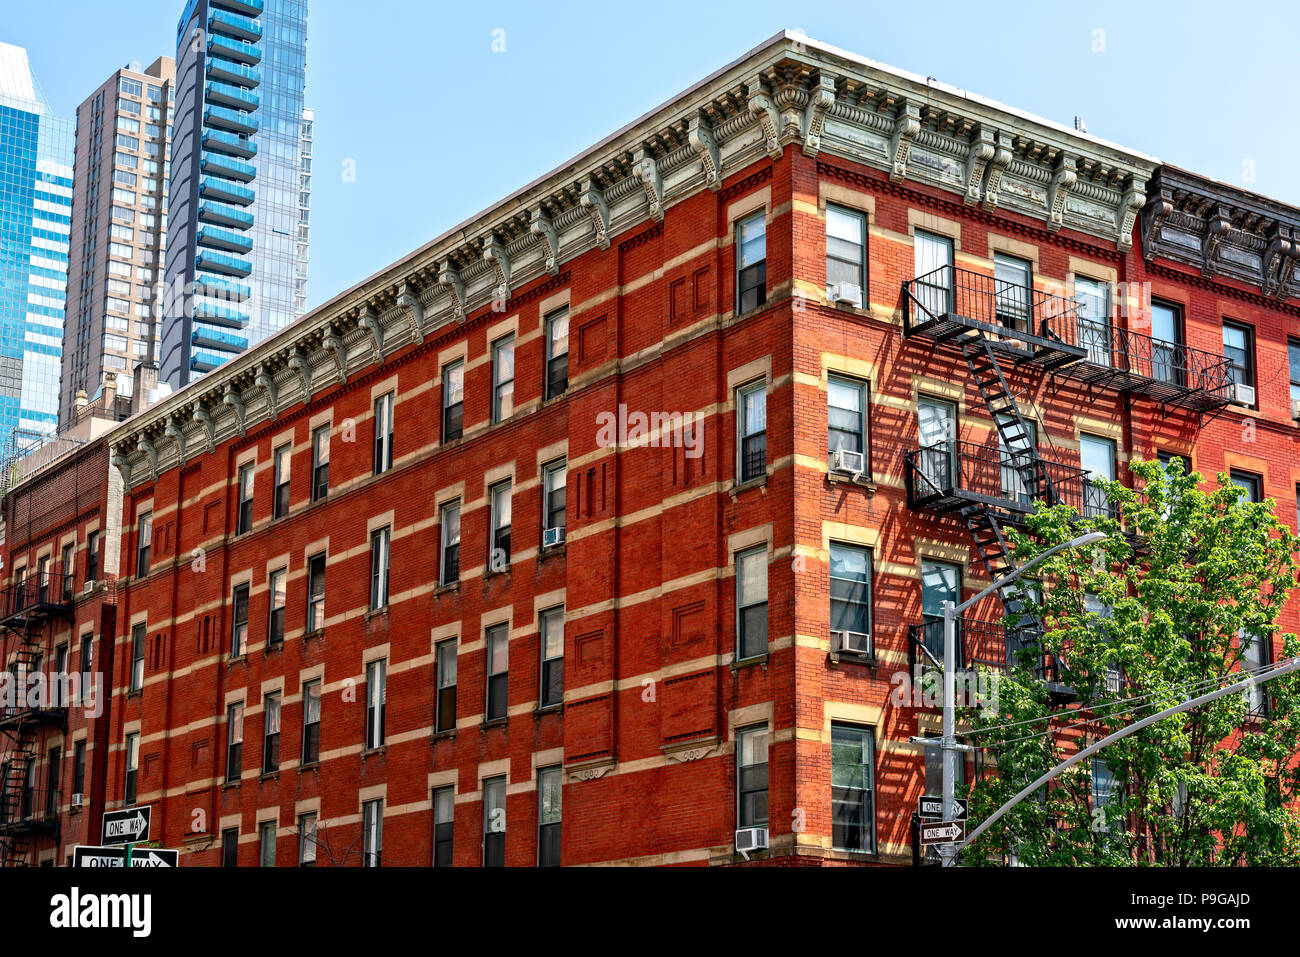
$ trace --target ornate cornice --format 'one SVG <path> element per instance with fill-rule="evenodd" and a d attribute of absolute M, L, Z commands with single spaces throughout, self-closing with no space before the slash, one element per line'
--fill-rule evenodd
<path fill-rule="evenodd" d="M 1166 259 L 1196 268 L 1203 278 L 1228 277 L 1256 286 L 1263 296 L 1281 300 L 1300 297 L 1300 209 L 1168 166 L 1161 166 L 1149 183 L 1140 218 L 1140 233 L 1143 256 L 1149 262 Z"/>
<path fill-rule="evenodd" d="M 560 167 L 338 296 L 247 352 L 119 426 L 109 437 L 131 487 L 216 445 L 350 380 L 349 375 L 460 328 L 471 314 L 492 303 L 509 305 L 511 294 L 562 272 L 565 262 L 661 223 L 668 208 L 706 188 L 725 200 L 724 178 L 796 148 L 822 159 L 834 156 L 882 171 L 900 188 L 921 184 L 955 194 L 960 204 L 1007 209 L 1044 222 L 1044 230 L 1071 229 L 1123 249 L 1128 243 L 1132 196 L 1140 196 L 1156 160 L 949 87 L 783 32 Z M 1279 236 L 1275 256 L 1291 255 L 1290 237 Z"/>

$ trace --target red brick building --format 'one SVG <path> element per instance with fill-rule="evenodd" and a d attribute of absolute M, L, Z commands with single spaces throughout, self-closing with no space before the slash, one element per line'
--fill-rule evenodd
<path fill-rule="evenodd" d="M 126 422 L 106 437 L 124 485 L 114 641 L 106 805 L 153 804 L 154 838 L 184 850 L 182 864 L 538 864 L 913 863 L 915 798 L 936 788 L 920 737 L 938 733 L 935 710 L 891 701 L 899 677 L 937 648 L 924 616 L 945 598 L 974 593 L 1007 563 L 1000 532 L 1039 499 L 1103 509 L 1088 476 L 1124 477 L 1131 457 L 1180 453 L 1206 474 L 1228 469 L 1286 504 L 1297 486 L 1291 401 L 1283 384 L 1300 212 L 1161 166 L 1153 158 L 792 35 L 780 35 L 560 168 L 327 303 L 278 335 Z M 964 627 L 966 660 L 997 664 L 1008 654 L 995 599 Z M 9 541 L 9 570 L 36 545 Z"/>

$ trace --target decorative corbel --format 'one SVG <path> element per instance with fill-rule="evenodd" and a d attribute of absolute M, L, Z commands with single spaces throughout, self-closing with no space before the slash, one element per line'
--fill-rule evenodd
<path fill-rule="evenodd" d="M 1002 178 L 1005 171 L 1009 166 L 1013 157 L 1012 149 L 1013 145 L 1013 140 L 1009 133 L 998 132 L 995 153 L 989 163 L 988 171 L 986 175 L 987 181 L 985 185 L 983 205 L 988 209 L 996 209 L 999 204 L 999 195 Z"/>
<path fill-rule="evenodd" d="M 1265 296 L 1273 296 L 1279 292 L 1281 284 L 1285 278 L 1284 269 L 1293 248 L 1288 227 L 1279 223 L 1271 233 L 1262 259 L 1262 289 Z"/>
<path fill-rule="evenodd" d="M 1172 187 L 1162 184 L 1157 195 L 1151 196 L 1142 210 L 1140 216 L 1140 232 L 1144 259 L 1150 261 L 1155 257 L 1163 237 L 1163 225 L 1174 210 Z"/>
<path fill-rule="evenodd" d="M 419 291 L 409 282 L 405 282 L 397 298 L 398 305 L 408 309 L 410 316 L 409 325 L 414 341 L 418 343 L 424 340 L 424 320 L 425 312 L 424 307 L 419 298 Z"/>
<path fill-rule="evenodd" d="M 903 99 L 898 107 L 891 136 L 889 157 L 890 167 L 889 176 L 891 181 L 898 182 L 905 178 L 910 149 L 913 139 L 920 130 L 920 110 L 917 104 Z"/>
<path fill-rule="evenodd" d="M 1046 224 L 1048 230 L 1054 232 L 1059 230 L 1063 224 L 1063 210 L 1070 190 L 1077 180 L 1077 170 L 1074 158 L 1062 154 L 1058 158 L 1054 168 L 1048 190 L 1048 218 Z"/>
<path fill-rule="evenodd" d="M 278 419 L 278 391 L 271 369 L 263 362 L 258 368 L 255 378 L 255 384 L 266 393 L 268 409 L 272 420 Z"/>
<path fill-rule="evenodd" d="M 232 385 L 228 385 L 222 399 L 224 405 L 228 406 L 235 412 L 238 434 L 243 437 L 246 431 L 246 410 L 241 397 Z"/>
<path fill-rule="evenodd" d="M 705 183 L 713 191 L 720 191 L 722 183 L 721 164 L 719 150 L 710 121 L 702 114 L 697 112 L 690 117 L 688 128 L 688 142 L 690 147 L 699 156 Z"/>
<path fill-rule="evenodd" d="M 150 481 L 157 482 L 158 473 L 158 458 L 156 448 L 151 438 L 147 436 L 143 436 L 138 440 L 137 447 L 145 453 L 150 463 Z"/>
<path fill-rule="evenodd" d="M 586 209 L 594 227 L 596 243 L 602 249 L 608 249 L 610 244 L 609 233 L 609 210 L 602 190 L 597 186 L 591 177 L 584 177 L 581 186 L 580 205 Z"/>
<path fill-rule="evenodd" d="M 495 234 L 490 234 L 485 240 L 482 255 L 483 259 L 494 271 L 497 280 L 496 293 L 501 302 L 509 301 L 511 289 L 511 261 L 504 244 Z"/>
<path fill-rule="evenodd" d="M 129 488 L 131 484 L 131 470 L 128 456 L 123 452 L 119 446 L 114 446 L 110 453 L 110 459 L 113 466 L 117 468 L 125 487 Z"/>
<path fill-rule="evenodd" d="M 986 169 L 996 153 L 996 132 L 980 123 L 972 132 L 967 164 L 965 193 L 963 198 L 965 205 L 973 206 L 979 203 Z"/>
<path fill-rule="evenodd" d="M 451 297 L 453 315 L 457 323 L 463 324 L 466 320 L 466 309 L 465 288 L 457 270 L 451 266 L 450 260 L 445 260 L 440 264 L 437 282 L 448 289 Z"/>
<path fill-rule="evenodd" d="M 304 401 L 309 401 L 312 396 L 312 372 L 309 361 L 305 353 L 299 347 L 294 349 L 288 360 L 289 366 L 295 370 L 298 374 L 302 391 L 304 396 Z"/>
<path fill-rule="evenodd" d="M 384 333 L 378 317 L 369 303 L 365 303 L 361 310 L 357 326 L 368 333 L 375 353 L 377 363 L 381 364 L 384 360 Z"/>
<path fill-rule="evenodd" d="M 544 266 L 547 273 L 553 276 L 558 275 L 559 269 L 559 237 L 549 213 L 540 206 L 532 211 L 531 217 L 530 230 L 533 235 L 537 237 L 543 248 Z"/>
<path fill-rule="evenodd" d="M 178 415 L 173 415 L 168 418 L 165 428 L 165 434 L 173 440 L 177 448 L 179 463 L 183 468 L 187 460 L 186 442 Z"/>
<path fill-rule="evenodd" d="M 331 326 L 323 340 L 323 344 L 333 359 L 340 384 L 347 384 L 347 353 L 346 346 L 336 327 Z"/>
<path fill-rule="evenodd" d="M 805 111 L 803 151 L 806 156 L 813 157 L 820 151 L 820 143 L 826 115 L 835 100 L 835 80 L 833 75 L 824 71 L 819 74 L 816 86 L 810 91 L 810 99 Z"/>
<path fill-rule="evenodd" d="M 196 404 L 191 418 L 203 426 L 206 444 L 206 451 L 210 454 L 215 453 L 215 423 L 206 405 Z"/>
<path fill-rule="evenodd" d="M 1126 250 L 1132 246 L 1132 237 L 1135 221 L 1146 201 L 1146 180 L 1135 175 L 1129 177 L 1117 214 L 1117 229 L 1116 242 L 1119 249 Z"/>
<path fill-rule="evenodd" d="M 656 222 L 662 221 L 664 216 L 663 205 L 663 190 L 662 181 L 657 168 L 657 162 L 649 150 L 642 146 L 635 151 L 633 159 L 637 174 L 646 193 L 650 216 Z"/>
<path fill-rule="evenodd" d="M 1231 221 L 1227 208 L 1222 205 L 1217 205 L 1208 222 L 1205 234 L 1202 241 L 1202 276 L 1211 277 L 1216 274 L 1216 264 L 1219 248 L 1231 225 Z"/>
<path fill-rule="evenodd" d="M 760 74 L 756 74 L 746 82 L 749 112 L 757 118 L 761 126 L 767 152 L 770 157 L 775 159 L 781 156 L 782 150 L 779 140 L 779 120 L 777 110 L 769 95 L 763 88 Z"/>

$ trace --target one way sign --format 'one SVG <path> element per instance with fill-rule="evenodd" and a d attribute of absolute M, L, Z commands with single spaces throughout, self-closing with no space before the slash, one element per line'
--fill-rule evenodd
<path fill-rule="evenodd" d="M 105 812 L 103 816 L 103 841 L 105 845 L 115 845 L 148 841 L 149 837 L 151 816 L 151 806 L 140 806 Z"/>
<path fill-rule="evenodd" d="M 956 844 L 963 836 L 964 828 L 960 822 L 938 822 L 920 825 L 920 841 L 922 845 Z"/>
<path fill-rule="evenodd" d="M 925 819 L 938 819 L 943 817 L 943 802 L 941 797 L 929 795 L 924 795 L 918 799 L 918 815 Z M 954 817 L 959 820 L 965 820 L 968 815 L 968 805 L 966 799 L 955 799 L 955 806 Z"/>
<path fill-rule="evenodd" d="M 126 867 L 127 849 L 123 847 L 93 846 L 74 846 L 73 867 Z M 178 867 L 179 852 L 174 849 L 146 848 L 136 848 L 131 851 L 131 867 Z"/>

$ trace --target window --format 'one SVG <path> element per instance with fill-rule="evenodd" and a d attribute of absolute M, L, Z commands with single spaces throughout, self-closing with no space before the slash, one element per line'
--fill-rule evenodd
<path fill-rule="evenodd" d="M 387 606 L 389 594 L 390 530 L 387 526 L 372 532 L 370 537 L 371 565 L 370 610 L 374 611 Z"/>
<path fill-rule="evenodd" d="M 764 477 L 766 469 L 766 435 L 765 382 L 757 382 L 737 390 L 737 414 L 739 430 L 739 482 L 743 483 Z"/>
<path fill-rule="evenodd" d="M 1251 328 L 1225 321 L 1223 325 L 1223 338 L 1224 356 L 1229 360 L 1228 373 L 1229 381 L 1245 387 L 1253 388 L 1255 383 L 1253 339 Z M 1254 407 L 1255 401 L 1241 403 Z"/>
<path fill-rule="evenodd" d="M 463 430 L 464 361 L 458 361 L 445 367 L 443 371 L 443 403 L 442 442 L 446 443 L 461 438 Z"/>
<path fill-rule="evenodd" d="M 766 300 L 765 247 L 765 211 L 759 211 L 737 222 L 736 227 L 737 269 L 737 315 L 763 305 Z"/>
<path fill-rule="evenodd" d="M 832 542 L 830 548 L 830 626 L 832 634 L 832 647 L 837 651 L 870 655 L 873 650 L 871 634 L 871 582 L 872 558 L 870 549 Z"/>
<path fill-rule="evenodd" d="M 1257 675 L 1271 663 L 1270 644 L 1268 640 L 1240 630 L 1238 634 L 1241 651 L 1241 670 L 1249 674 Z M 1263 687 L 1252 683 L 1242 694 L 1246 702 L 1248 714 L 1265 718 L 1268 714 L 1268 700 Z"/>
<path fill-rule="evenodd" d="M 236 782 L 241 779 L 242 771 L 242 757 L 244 706 L 243 702 L 229 704 L 227 708 L 227 722 L 228 736 L 226 778 L 227 783 Z"/>
<path fill-rule="evenodd" d="M 562 771 L 561 767 L 538 768 L 539 815 L 538 854 L 538 865 L 542 867 L 560 866 L 561 850 L 561 827 Z"/>
<path fill-rule="evenodd" d="M 61 565 L 62 583 L 61 588 L 63 603 L 71 602 L 73 593 L 74 573 L 74 559 L 76 546 L 76 542 L 70 542 L 63 545 L 61 555 Z"/>
<path fill-rule="evenodd" d="M 836 850 L 875 852 L 874 821 L 873 729 L 842 724 L 832 724 L 831 752 L 832 768 L 832 844 Z"/>
<path fill-rule="evenodd" d="M 1005 327 L 1023 332 L 1031 332 L 1032 294 L 1032 264 L 1028 261 L 998 253 L 994 253 L 995 276 L 994 285 L 996 319 Z"/>
<path fill-rule="evenodd" d="M 1113 619 L 1113 610 L 1112 606 L 1101 601 L 1100 597 L 1091 592 L 1085 592 L 1085 612 L 1104 620 Z M 1108 662 L 1106 668 L 1105 686 L 1107 691 L 1112 694 L 1119 695 L 1123 682 L 1122 669 L 1115 662 Z M 1091 629 L 1104 635 L 1105 622 L 1101 621 L 1091 625 Z"/>
<path fill-rule="evenodd" d="M 1079 345 L 1087 350 L 1087 361 L 1095 365 L 1111 366 L 1111 328 L 1110 287 L 1108 283 L 1086 277 L 1075 276 L 1075 300 L 1078 318 Z"/>
<path fill-rule="evenodd" d="M 275 867 L 276 834 L 276 821 L 264 821 L 259 824 L 259 867 Z"/>
<path fill-rule="evenodd" d="M 443 505 L 441 517 L 441 544 L 440 585 L 450 585 L 458 581 L 459 573 L 460 525 L 460 503 L 457 501 Z"/>
<path fill-rule="evenodd" d="M 956 565 L 922 559 L 921 568 L 923 628 L 921 632 L 923 646 L 935 662 L 942 663 L 945 658 L 945 641 L 941 622 L 944 602 L 949 601 L 955 605 L 960 603 L 961 568 Z M 964 667 L 963 648 L 959 642 L 956 649 L 959 667 Z"/>
<path fill-rule="evenodd" d="M 75 742 L 74 747 L 73 775 L 72 788 L 73 794 L 84 795 L 85 790 L 86 750 L 86 741 L 82 739 Z"/>
<path fill-rule="evenodd" d="M 317 501 L 325 498 L 328 494 L 329 482 L 330 426 L 325 424 L 312 432 L 313 467 L 312 474 L 312 501 Z"/>
<path fill-rule="evenodd" d="M 1083 485 L 1083 500 L 1081 513 L 1084 518 L 1116 517 L 1115 507 L 1111 505 L 1099 480 L 1115 481 L 1115 446 L 1114 441 L 1080 433 L 1080 465 L 1086 473 Z"/>
<path fill-rule="evenodd" d="M 138 764 L 139 754 L 139 732 L 127 734 L 125 738 L 125 766 L 124 799 L 125 804 L 129 806 L 136 804 L 137 796 Z"/>
<path fill-rule="evenodd" d="M 514 357 L 515 342 L 513 336 L 508 336 L 492 345 L 493 364 L 493 423 L 501 422 L 513 414 Z"/>
<path fill-rule="evenodd" d="M 835 453 L 842 450 L 854 454 L 847 457 L 846 465 L 863 472 L 867 471 L 865 453 L 867 446 L 866 403 L 866 388 L 863 382 L 830 375 L 828 379 L 828 450 L 831 454 L 833 463 Z"/>
<path fill-rule="evenodd" d="M 135 97 L 140 97 L 142 92 L 142 85 L 141 81 L 123 77 L 119 77 L 118 89 L 119 93 Z"/>
<path fill-rule="evenodd" d="M 373 469 L 375 475 L 383 473 L 392 467 L 394 427 L 393 414 L 393 393 L 389 392 L 379 397 L 375 402 L 374 415 L 374 446 Z"/>
<path fill-rule="evenodd" d="M 291 445 L 286 445 L 274 450 L 274 480 L 273 517 L 280 518 L 288 514 L 290 503 L 290 487 Z"/>
<path fill-rule="evenodd" d="M 253 462 L 240 467 L 238 471 L 239 502 L 236 534 L 244 534 L 251 530 L 252 522 L 254 483 L 254 467 Z"/>
<path fill-rule="evenodd" d="M 743 659 L 758 656 L 767 653 L 767 554 L 764 546 L 736 554 L 737 605 L 738 611 L 738 658 Z"/>
<path fill-rule="evenodd" d="M 921 311 L 918 321 L 930 321 L 952 311 L 954 282 L 953 259 L 953 244 L 949 238 L 916 230 L 914 234 L 914 295 Z"/>
<path fill-rule="evenodd" d="M 281 702 L 281 694 L 277 692 L 268 692 L 264 697 L 264 723 L 263 774 L 269 774 L 279 770 L 280 758 Z"/>
<path fill-rule="evenodd" d="M 1292 405 L 1292 415 L 1295 419 L 1296 402 L 1300 402 L 1300 342 L 1289 339 L 1288 344 L 1290 391 L 1290 398 Z"/>
<path fill-rule="evenodd" d="M 507 718 L 508 700 L 508 623 L 489 627 L 486 634 L 487 660 L 487 693 L 486 720 L 490 721 Z"/>
<path fill-rule="evenodd" d="M 317 840 L 317 816 L 314 812 L 299 816 L 299 867 L 312 867 L 316 866 Z"/>
<path fill-rule="evenodd" d="M 249 602 L 250 585 L 242 584 L 234 587 L 232 602 L 232 625 L 231 656 L 235 658 L 242 657 L 247 653 Z"/>
<path fill-rule="evenodd" d="M 1152 301 L 1152 367 L 1151 374 L 1154 379 L 1181 385 L 1185 376 L 1185 355 L 1181 347 L 1182 323 L 1182 312 L 1180 307 L 1158 301 Z"/>
<path fill-rule="evenodd" d="M 566 504 L 567 466 L 565 460 L 544 467 L 544 513 L 543 530 L 564 530 L 566 521 Z M 547 544 L 544 538 L 543 545 Z M 558 538 L 562 541 L 562 535 Z"/>
<path fill-rule="evenodd" d="M 488 867 L 504 867 L 505 857 L 506 809 L 505 805 L 506 789 L 506 776 L 501 776 L 483 780 L 483 799 L 484 817 L 483 866 Z"/>
<path fill-rule="evenodd" d="M 457 638 L 439 642 L 436 647 L 436 702 L 435 731 L 446 731 L 454 729 L 456 721 L 457 653 Z"/>
<path fill-rule="evenodd" d="M 268 630 L 268 645 L 273 646 L 280 644 L 284 640 L 285 624 L 285 611 L 287 596 L 287 569 L 280 569 L 271 573 L 268 585 L 269 599 Z"/>
<path fill-rule="evenodd" d="M 81 693 L 81 702 L 85 703 L 91 700 L 93 677 L 93 634 L 82 635 L 80 649 Z"/>
<path fill-rule="evenodd" d="M 364 802 L 363 807 L 363 867 L 381 867 L 382 849 L 382 837 L 383 803 L 381 799 Z"/>
<path fill-rule="evenodd" d="M 454 786 L 438 788 L 433 793 L 433 867 L 449 867 L 453 865 L 454 813 Z"/>
<path fill-rule="evenodd" d="M 366 734 L 366 749 L 370 750 L 382 747 L 385 742 L 386 678 L 386 659 L 377 659 L 367 663 L 366 669 L 367 683 Z"/>
<path fill-rule="evenodd" d="M 45 800 L 44 813 L 47 818 L 53 817 L 58 809 L 58 800 L 61 781 L 63 753 L 61 747 L 54 747 L 49 749 L 47 757 L 47 785 L 45 793 Z"/>
<path fill-rule="evenodd" d="M 71 704 L 71 696 L 67 692 L 69 684 L 68 664 L 69 650 L 67 643 L 61 643 L 56 647 L 54 668 L 51 676 L 50 687 L 50 695 L 51 703 L 57 707 Z"/>
<path fill-rule="evenodd" d="M 149 572 L 150 558 L 152 539 L 152 512 L 145 512 L 138 518 L 137 545 L 137 577 L 145 577 Z"/>
<path fill-rule="evenodd" d="M 932 490 L 945 491 L 953 488 L 956 475 L 958 445 L 957 440 L 957 409 L 954 403 L 921 395 L 918 399 L 918 468 L 921 483 Z"/>
<path fill-rule="evenodd" d="M 547 361 L 545 398 L 549 399 L 562 394 L 568 387 L 568 341 L 569 313 L 567 307 L 552 314 L 546 318 Z"/>
<path fill-rule="evenodd" d="M 308 588 L 307 633 L 311 634 L 323 630 L 325 622 L 325 587 L 326 555 L 322 553 L 310 557 L 308 561 Z"/>
<path fill-rule="evenodd" d="M 505 571 L 510 565 L 511 495 L 511 484 L 507 481 L 490 487 L 491 516 L 490 571 Z"/>
<path fill-rule="evenodd" d="M 542 659 L 541 666 L 541 682 L 540 703 L 541 707 L 557 706 L 562 703 L 563 697 L 564 612 L 564 608 L 560 607 L 543 611 L 539 617 L 539 627 Z"/>
<path fill-rule="evenodd" d="M 319 759 L 319 747 L 321 708 L 321 679 L 304 682 L 302 691 L 303 703 L 303 735 L 301 761 L 303 765 L 316 764 Z"/>
<path fill-rule="evenodd" d="M 1093 757 L 1091 761 L 1092 781 L 1093 807 L 1094 812 L 1119 804 L 1122 800 L 1122 795 L 1119 790 L 1114 774 L 1110 770 L 1104 760 Z"/>
<path fill-rule="evenodd" d="M 827 286 L 832 287 L 840 283 L 848 283 L 858 287 L 860 295 L 864 294 L 866 284 L 865 257 L 866 218 L 862 213 L 828 203 L 826 209 Z M 858 304 L 862 304 L 861 297 Z"/>
<path fill-rule="evenodd" d="M 1261 490 L 1262 482 L 1260 476 L 1250 473 L 1234 470 L 1230 470 L 1230 480 L 1232 484 L 1245 491 L 1245 501 L 1255 503 L 1260 502 L 1262 498 Z"/>
<path fill-rule="evenodd" d="M 768 731 L 766 724 L 738 730 L 736 752 L 738 760 L 738 828 L 760 827 L 768 825 Z"/>
<path fill-rule="evenodd" d="M 222 830 L 221 845 L 222 867 L 238 867 L 238 828 L 227 828 Z"/>
<path fill-rule="evenodd" d="M 132 664 L 129 691 L 140 691 L 143 687 L 146 645 L 146 623 L 140 622 L 132 627 Z"/>

